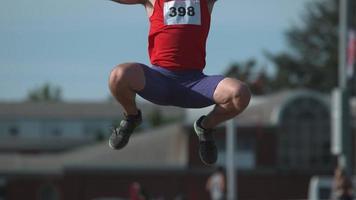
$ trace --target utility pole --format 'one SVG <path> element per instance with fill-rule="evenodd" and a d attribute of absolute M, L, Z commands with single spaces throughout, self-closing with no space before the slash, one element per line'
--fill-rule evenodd
<path fill-rule="evenodd" d="M 237 200 L 236 190 L 237 166 L 235 166 L 235 162 L 236 134 L 236 126 L 235 119 L 233 118 L 226 122 L 226 167 L 227 187 L 227 200 Z"/>
<path fill-rule="evenodd" d="M 333 116 L 332 128 L 333 126 L 332 137 L 332 153 L 338 157 L 338 165 L 344 169 L 348 175 L 352 175 L 352 139 L 350 125 L 350 110 L 348 81 L 346 72 L 347 66 L 347 56 L 348 34 L 350 24 L 351 20 L 351 0 L 340 0 L 339 21 L 339 46 L 338 81 L 338 88 L 334 90 L 333 95 L 333 104 L 332 108 Z"/>

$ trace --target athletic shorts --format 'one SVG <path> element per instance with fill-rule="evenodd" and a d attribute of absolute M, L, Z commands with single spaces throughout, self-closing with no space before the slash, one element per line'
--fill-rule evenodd
<path fill-rule="evenodd" d="M 188 108 L 200 108 L 209 106 L 215 104 L 213 97 L 214 92 L 219 82 L 224 79 L 224 76 L 218 75 L 209 76 L 198 70 L 184 70 L 174 71 L 156 66 L 149 67 L 145 65 L 141 64 L 145 77 L 145 88 L 137 92 L 141 97 L 153 103 L 160 105 L 167 105 Z"/>

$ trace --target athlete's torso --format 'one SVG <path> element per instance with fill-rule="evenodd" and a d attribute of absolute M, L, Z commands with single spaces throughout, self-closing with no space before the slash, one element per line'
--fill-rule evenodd
<path fill-rule="evenodd" d="M 146 6 L 146 9 L 149 15 L 150 26 L 149 39 L 149 54 L 152 65 L 155 65 L 174 70 L 180 70 L 195 69 L 202 70 L 205 66 L 205 50 L 206 42 L 210 26 L 210 15 L 213 4 L 212 0 L 156 0 L 153 3 L 152 8 Z"/>

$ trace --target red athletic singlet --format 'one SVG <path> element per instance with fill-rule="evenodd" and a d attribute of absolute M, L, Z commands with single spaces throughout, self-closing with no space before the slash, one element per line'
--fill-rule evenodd
<path fill-rule="evenodd" d="M 206 42 L 210 26 L 210 14 L 208 9 L 207 0 L 156 0 L 155 2 L 153 14 L 150 18 L 149 47 L 148 47 L 150 59 L 152 64 L 169 69 L 176 70 L 197 69 L 202 70 L 205 66 L 206 46 Z"/>

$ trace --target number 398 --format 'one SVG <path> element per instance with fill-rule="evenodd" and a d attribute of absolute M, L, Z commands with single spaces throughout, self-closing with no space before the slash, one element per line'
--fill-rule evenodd
<path fill-rule="evenodd" d="M 194 7 L 191 6 L 186 8 L 184 7 L 177 7 L 179 8 L 173 7 L 169 8 L 170 12 L 169 16 L 172 17 L 176 17 L 177 15 L 182 17 L 186 15 L 190 16 L 194 16 L 195 14 L 195 12 Z"/>

